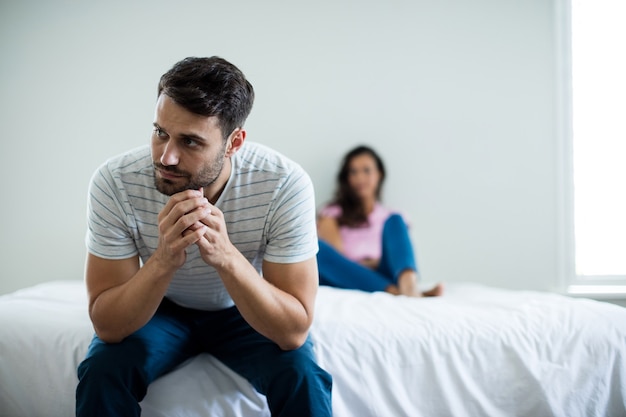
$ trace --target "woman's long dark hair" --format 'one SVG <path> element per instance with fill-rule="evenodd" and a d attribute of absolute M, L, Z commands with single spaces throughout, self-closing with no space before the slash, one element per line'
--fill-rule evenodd
<path fill-rule="evenodd" d="M 376 193 L 376 200 L 381 201 L 382 185 L 385 178 L 385 168 L 381 157 L 371 148 L 364 145 L 360 145 L 350 151 L 345 155 L 339 172 L 337 176 L 337 188 L 334 196 L 333 203 L 339 205 L 342 212 L 338 219 L 339 225 L 351 227 L 357 227 L 367 225 L 367 215 L 364 207 L 361 201 L 351 188 L 348 181 L 350 165 L 353 158 L 366 154 L 371 156 L 375 161 L 378 170 L 380 174 L 380 179 Z"/>

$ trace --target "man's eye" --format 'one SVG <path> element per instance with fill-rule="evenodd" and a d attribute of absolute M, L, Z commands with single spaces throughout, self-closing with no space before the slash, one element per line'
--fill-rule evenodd
<path fill-rule="evenodd" d="M 162 138 L 167 136 L 166 134 L 161 128 L 155 127 L 154 130 L 155 135 L 158 137 Z"/>
<path fill-rule="evenodd" d="M 184 140 L 183 140 L 185 145 L 190 147 L 194 147 L 194 146 L 198 145 L 198 142 L 193 139 L 189 138 L 184 138 Z"/>

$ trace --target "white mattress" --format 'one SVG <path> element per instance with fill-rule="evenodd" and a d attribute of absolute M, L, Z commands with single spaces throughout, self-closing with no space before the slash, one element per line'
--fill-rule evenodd
<path fill-rule="evenodd" d="M 319 364 L 333 375 L 333 410 L 336 417 L 465 416 L 626 416 L 626 309 L 611 304 L 538 292 L 509 291 L 475 284 L 448 285 L 446 296 L 438 298 L 413 299 L 385 294 L 320 288 L 312 333 Z M 73 416 L 77 364 L 82 360 L 93 332 L 86 311 L 86 295 L 81 281 L 47 283 L 0 297 L 0 417 Z M 265 399 L 253 390 L 249 383 L 208 355 L 200 355 L 153 383 L 142 405 L 144 416 L 270 416 Z"/>

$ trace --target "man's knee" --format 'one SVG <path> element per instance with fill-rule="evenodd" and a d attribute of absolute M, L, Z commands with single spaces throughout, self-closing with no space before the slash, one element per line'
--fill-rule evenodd
<path fill-rule="evenodd" d="M 302 348 L 292 351 L 284 352 L 276 367 L 276 373 L 275 380 L 279 385 L 290 386 L 297 390 L 297 387 L 308 386 L 318 386 L 318 388 L 323 390 L 332 388 L 332 379 L 331 375 L 318 365 L 312 352 L 310 342 L 307 342 Z"/>
<path fill-rule="evenodd" d="M 86 357 L 80 364 L 77 370 L 79 381 L 83 382 L 86 380 L 97 381 L 98 385 L 102 384 L 106 385 L 115 384 L 141 386 L 147 386 L 148 382 L 148 378 L 145 372 L 141 371 L 140 364 L 144 361 L 140 358 L 146 354 L 145 349 L 142 344 L 131 338 L 127 338 L 123 342 L 115 344 L 107 344 L 96 338 L 94 340 L 90 346 Z M 144 391 L 140 387 L 139 391 Z M 136 393 L 141 396 L 141 392 Z"/>
<path fill-rule="evenodd" d="M 140 371 L 135 360 L 141 349 L 136 343 L 106 344 L 95 337 L 86 356 L 77 369 L 79 382 L 76 391 L 76 416 L 111 415 L 119 415 L 140 416 L 139 401 L 146 395 L 148 383 L 145 373 Z"/>

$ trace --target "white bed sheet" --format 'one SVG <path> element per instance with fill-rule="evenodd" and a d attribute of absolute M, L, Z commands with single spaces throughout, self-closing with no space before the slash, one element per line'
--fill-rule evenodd
<path fill-rule="evenodd" d="M 333 396 L 334 415 L 339 417 L 464 416 L 626 416 L 626 309 L 611 304 L 538 292 L 509 291 L 475 284 L 448 285 L 446 296 L 439 298 L 415 299 L 320 287 L 312 334 L 319 362 L 334 377 Z M 86 313 L 86 298 L 82 281 L 47 283 L 0 297 L 0 417 L 73 416 L 76 367 L 83 358 L 93 331 Z M 265 399 L 253 390 L 249 383 L 209 355 L 202 355 L 189 361 L 151 385 L 142 406 L 145 417 L 240 416 L 270 416 Z"/>
<path fill-rule="evenodd" d="M 0 297 L 0 417 L 65 417 L 74 415 L 75 399 L 75 388 L 77 383 L 76 368 L 84 357 L 93 334 L 93 330 L 87 314 L 87 302 L 84 284 L 78 281 L 48 282 Z M 270 415 L 265 399 L 243 378 L 226 367 L 210 355 L 201 355 L 184 363 L 174 371 L 155 381 L 150 387 L 142 405 L 142 417 L 185 417 L 214 416 L 233 417 L 246 416 L 261 417 Z"/>
<path fill-rule="evenodd" d="M 318 309 L 314 332 L 320 364 L 333 373 L 335 380 L 334 396 L 340 399 L 332 404 L 338 416 L 595 416 L 626 416 L 626 309 L 606 303 L 539 292 L 509 291 L 472 284 L 449 286 L 445 297 L 424 299 L 396 298 L 384 293 L 341 292 L 322 288 L 323 307 Z"/>

